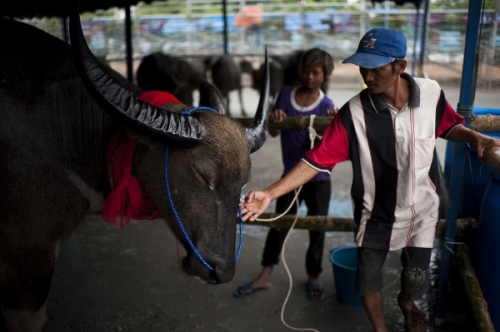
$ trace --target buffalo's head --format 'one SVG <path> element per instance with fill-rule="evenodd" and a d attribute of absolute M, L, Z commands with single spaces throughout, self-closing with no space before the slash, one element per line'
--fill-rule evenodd
<path fill-rule="evenodd" d="M 140 181 L 146 194 L 154 199 L 167 222 L 188 253 L 183 262 L 184 270 L 191 275 L 196 276 L 212 284 L 229 282 L 235 274 L 235 244 L 238 206 L 241 189 L 249 180 L 251 167 L 250 154 L 262 146 L 267 136 L 269 69 L 266 65 L 265 79 L 258 107 L 251 128 L 246 128 L 237 121 L 225 115 L 225 104 L 218 90 L 206 81 L 200 87 L 200 105 L 212 108 L 218 112 L 202 110 L 184 116 L 179 112 L 190 107 L 177 104 L 168 104 L 160 109 L 141 101 L 128 89 L 104 70 L 89 49 L 83 36 L 77 10 L 71 17 L 71 42 L 76 65 L 83 81 L 92 96 L 104 111 L 112 117 L 115 122 L 138 137 L 140 143 L 134 161 L 133 172 Z M 195 248 L 212 269 L 207 268 L 197 257 L 176 221 L 175 214 L 177 214 Z M 165 186 L 168 181 L 172 197 L 167 196 Z M 169 173 L 165 180 L 165 168 Z M 173 201 L 175 211 L 170 207 Z"/>

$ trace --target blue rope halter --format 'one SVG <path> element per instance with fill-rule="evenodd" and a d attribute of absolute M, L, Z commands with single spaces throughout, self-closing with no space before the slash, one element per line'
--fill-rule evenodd
<path fill-rule="evenodd" d="M 188 243 L 191 249 L 204 266 L 213 271 L 214 269 L 201 255 L 190 238 L 178 214 L 173 201 L 169 184 L 168 177 L 168 164 L 169 146 L 167 146 L 165 151 L 164 166 L 164 170 L 165 186 L 167 194 L 171 209 L 185 239 Z M 238 206 L 239 220 L 240 218 L 239 226 L 240 230 L 239 239 L 239 244 L 236 256 L 236 261 L 238 261 L 241 252 L 243 239 L 243 230 L 241 217 L 242 215 L 242 211 L 240 206 Z M 198 110 L 207 110 L 213 112 L 218 113 L 218 111 L 212 108 L 203 106 L 198 106 L 200 107 L 195 107 L 189 110 L 185 110 L 180 114 L 185 115 L 190 115 L 194 112 Z"/>

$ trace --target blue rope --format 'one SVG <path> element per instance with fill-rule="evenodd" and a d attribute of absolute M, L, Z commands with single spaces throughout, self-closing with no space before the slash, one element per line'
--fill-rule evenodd
<path fill-rule="evenodd" d="M 171 209 L 178 224 L 186 240 L 195 254 L 202 263 L 204 265 L 213 272 L 214 268 L 208 264 L 195 247 L 194 244 L 187 233 L 185 229 L 175 208 L 171 194 L 168 178 L 168 162 L 169 146 L 167 146 L 165 153 L 164 163 L 165 185 Z"/>
<path fill-rule="evenodd" d="M 235 260 L 237 262 L 240 256 L 241 251 L 243 242 L 243 231 L 242 215 L 242 210 L 240 205 L 238 205 L 239 219 L 239 226 L 240 230 L 239 235 L 239 244 Z"/>
<path fill-rule="evenodd" d="M 183 115 L 190 115 L 194 112 L 198 111 L 199 110 L 205 110 L 210 111 L 215 113 L 219 113 L 218 111 L 212 108 L 204 106 L 199 106 L 197 107 L 192 108 L 189 110 L 185 110 L 180 113 Z"/>
<path fill-rule="evenodd" d="M 169 147 L 168 145 L 165 151 L 164 164 L 164 170 L 165 186 L 168 198 L 172 212 L 183 234 L 185 239 L 197 257 L 202 263 L 206 267 L 213 272 L 214 269 L 201 255 L 194 245 L 183 225 L 182 221 L 181 221 L 174 204 L 171 193 L 168 178 L 168 163 Z M 239 259 L 242 248 L 243 238 L 242 213 L 241 207 L 238 204 L 238 209 L 240 222 L 239 223 L 240 229 L 239 240 L 239 244 L 236 256 L 236 262 Z"/>

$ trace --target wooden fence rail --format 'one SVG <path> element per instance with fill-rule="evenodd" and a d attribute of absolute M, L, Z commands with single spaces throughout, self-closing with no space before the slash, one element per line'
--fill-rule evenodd
<path fill-rule="evenodd" d="M 299 216 L 294 228 L 299 229 L 306 229 L 318 231 L 354 232 L 356 226 L 352 218 L 340 218 L 328 216 Z M 275 213 L 262 213 L 256 222 L 246 222 L 245 225 L 264 226 L 274 228 L 290 228 L 290 227 L 295 219 L 295 215 L 285 215 L 277 220 L 269 222 L 260 220 L 271 219 L 279 215 Z M 466 229 L 472 229 L 477 227 L 477 222 L 474 218 L 457 219 L 457 236 L 461 236 Z M 445 219 L 441 219 L 436 230 L 436 236 L 440 237 L 444 232 L 446 221 Z"/>
<path fill-rule="evenodd" d="M 500 116 L 494 116 L 487 114 L 488 115 L 475 116 L 471 122 L 470 127 L 473 131 L 488 132 L 500 131 Z M 308 128 L 310 123 L 310 117 L 301 117 L 297 116 L 295 117 L 286 117 L 281 123 L 275 123 L 269 122 L 268 126 L 271 129 L 277 129 L 288 130 L 295 129 L 299 130 Z M 317 130 L 324 130 L 333 118 L 333 116 L 325 116 L 323 117 L 315 117 L 313 127 Z M 253 119 L 251 118 L 238 118 L 236 119 L 246 126 L 250 126 Z"/>
<path fill-rule="evenodd" d="M 488 115 L 475 116 L 471 122 L 470 129 L 475 131 L 486 132 L 500 131 L 500 116 L 494 116 L 487 114 Z M 286 117 L 281 123 L 275 123 L 269 122 L 268 127 L 271 129 L 292 130 L 294 129 L 299 130 L 308 128 L 310 124 L 310 117 Z M 493 168 L 500 174 L 500 148 L 494 147 L 486 150 L 484 157 L 485 162 Z M 324 117 L 315 117 L 314 119 L 313 128 L 320 131 L 325 129 L 329 123 L 333 118 L 333 116 L 326 116 Z M 236 119 L 249 128 L 253 120 L 252 118 L 238 118 Z"/>

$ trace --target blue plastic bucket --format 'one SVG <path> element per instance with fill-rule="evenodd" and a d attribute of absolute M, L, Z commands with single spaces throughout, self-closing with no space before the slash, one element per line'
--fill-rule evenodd
<path fill-rule="evenodd" d="M 468 146 L 468 156 L 466 156 L 466 163 L 464 171 L 462 195 L 462 199 L 458 213 L 458 218 L 474 218 L 478 220 L 483 197 L 489 181 L 489 175 L 493 172 L 492 168 L 487 165 L 483 165 L 477 156 L 476 152 L 472 147 Z M 449 188 L 451 176 L 451 170 L 453 162 L 454 142 L 448 141 L 446 147 L 444 174 L 447 188 Z M 500 109 L 490 108 L 483 108 L 479 107 L 474 109 L 474 115 L 485 115 L 489 114 L 496 116 L 500 116 Z M 496 138 L 500 138 L 500 132 L 480 132 Z"/>
<path fill-rule="evenodd" d="M 333 249 L 330 255 L 330 260 L 333 266 L 334 278 L 338 301 L 344 305 L 354 307 L 362 307 L 361 297 L 355 292 L 355 282 L 357 267 L 357 247 L 351 246 L 346 246 Z"/>
<path fill-rule="evenodd" d="M 479 283 L 484 297 L 488 305 L 488 308 L 495 330 L 500 331 L 500 233 L 500 222 L 499 218 L 500 214 L 500 175 L 494 171 L 494 175 L 488 184 L 484 194 L 477 230 L 476 247 L 476 270 Z"/>

